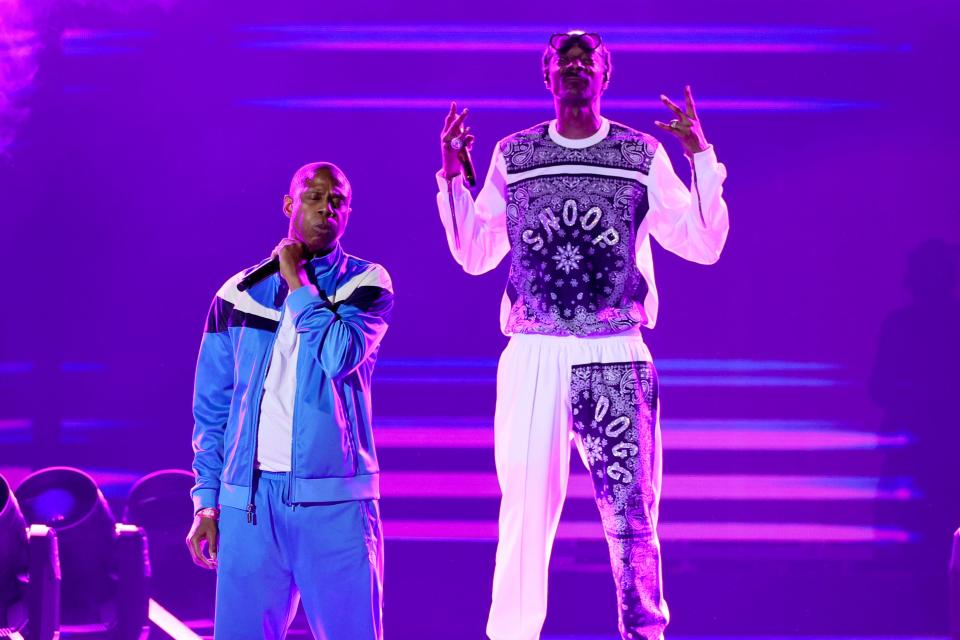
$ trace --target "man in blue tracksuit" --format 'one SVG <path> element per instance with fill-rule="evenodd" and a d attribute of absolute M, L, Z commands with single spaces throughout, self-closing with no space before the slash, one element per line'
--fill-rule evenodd
<path fill-rule="evenodd" d="M 194 401 L 193 468 L 197 481 L 192 491 L 196 515 L 186 542 L 197 565 L 218 570 L 215 637 L 220 640 L 284 638 L 300 597 L 315 638 L 333 640 L 382 639 L 382 538 L 379 514 L 379 470 L 371 429 L 371 375 L 394 301 L 389 275 L 381 266 L 345 254 L 339 242 L 350 216 L 351 187 L 342 170 L 329 163 L 312 163 L 296 171 L 282 207 L 290 221 L 288 235 L 275 247 L 280 271 L 243 291 L 237 286 L 250 269 L 236 275 L 221 287 L 211 305 L 197 365 Z"/>

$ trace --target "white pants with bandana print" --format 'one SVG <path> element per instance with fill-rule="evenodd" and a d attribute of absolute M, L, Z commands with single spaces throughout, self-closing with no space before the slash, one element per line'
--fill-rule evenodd
<path fill-rule="evenodd" d="M 619 625 L 623 639 L 660 640 L 668 620 L 668 609 L 663 598 L 657 515 L 661 478 L 661 451 L 657 373 L 638 329 L 626 333 L 594 338 L 515 334 L 501 356 L 498 370 L 495 424 L 495 453 L 497 473 L 502 495 L 492 603 L 486 632 L 491 640 L 538 640 L 547 610 L 547 576 L 549 560 L 568 483 L 571 439 L 575 441 L 593 480 L 595 495 L 611 555 L 611 564 L 619 602 Z"/>

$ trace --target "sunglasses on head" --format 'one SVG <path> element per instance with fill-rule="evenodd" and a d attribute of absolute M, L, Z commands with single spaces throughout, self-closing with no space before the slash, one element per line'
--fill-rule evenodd
<path fill-rule="evenodd" d="M 560 53 L 564 53 L 575 46 L 579 46 L 582 49 L 588 52 L 593 52 L 601 45 L 602 41 L 600 35 L 596 33 L 558 33 L 551 36 L 549 42 L 549 46 Z"/>

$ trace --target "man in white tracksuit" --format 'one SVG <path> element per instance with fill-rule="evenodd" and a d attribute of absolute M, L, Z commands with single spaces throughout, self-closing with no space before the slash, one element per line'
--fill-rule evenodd
<path fill-rule="evenodd" d="M 512 254 L 509 280 L 501 308 L 501 327 L 510 340 L 499 362 L 495 422 L 495 460 L 502 497 L 492 603 L 487 629 L 490 640 L 530 640 L 538 638 L 546 614 L 548 562 L 567 486 L 571 438 L 589 469 L 609 548 L 619 603 L 621 637 L 659 640 L 669 618 L 662 592 L 657 516 L 661 476 L 661 452 L 657 374 L 639 328 L 655 326 L 658 303 L 650 246 L 651 235 L 665 248 L 689 260 L 709 265 L 718 259 L 728 234 L 728 213 L 721 194 L 726 172 L 704 136 L 688 86 L 685 109 L 660 96 L 675 118 L 657 126 L 678 138 L 693 168 L 690 190 L 678 179 L 660 142 L 650 136 L 600 116 L 600 99 L 610 80 L 610 55 L 598 34 L 575 31 L 552 36 L 543 58 L 544 81 L 554 98 L 556 118 L 504 138 L 496 147 L 484 185 L 475 201 L 461 178 L 463 151 L 475 142 L 464 122 L 467 113 L 451 105 L 441 136 L 442 160 L 437 201 L 451 253 L 469 274 L 481 274 L 494 268 L 508 253 Z"/>

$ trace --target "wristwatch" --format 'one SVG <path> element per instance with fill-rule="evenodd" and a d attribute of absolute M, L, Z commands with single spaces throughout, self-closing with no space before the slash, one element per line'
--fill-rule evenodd
<path fill-rule="evenodd" d="M 198 510 L 195 515 L 202 518 L 210 518 L 215 520 L 219 520 L 219 510 L 216 508 L 209 507 Z"/>

